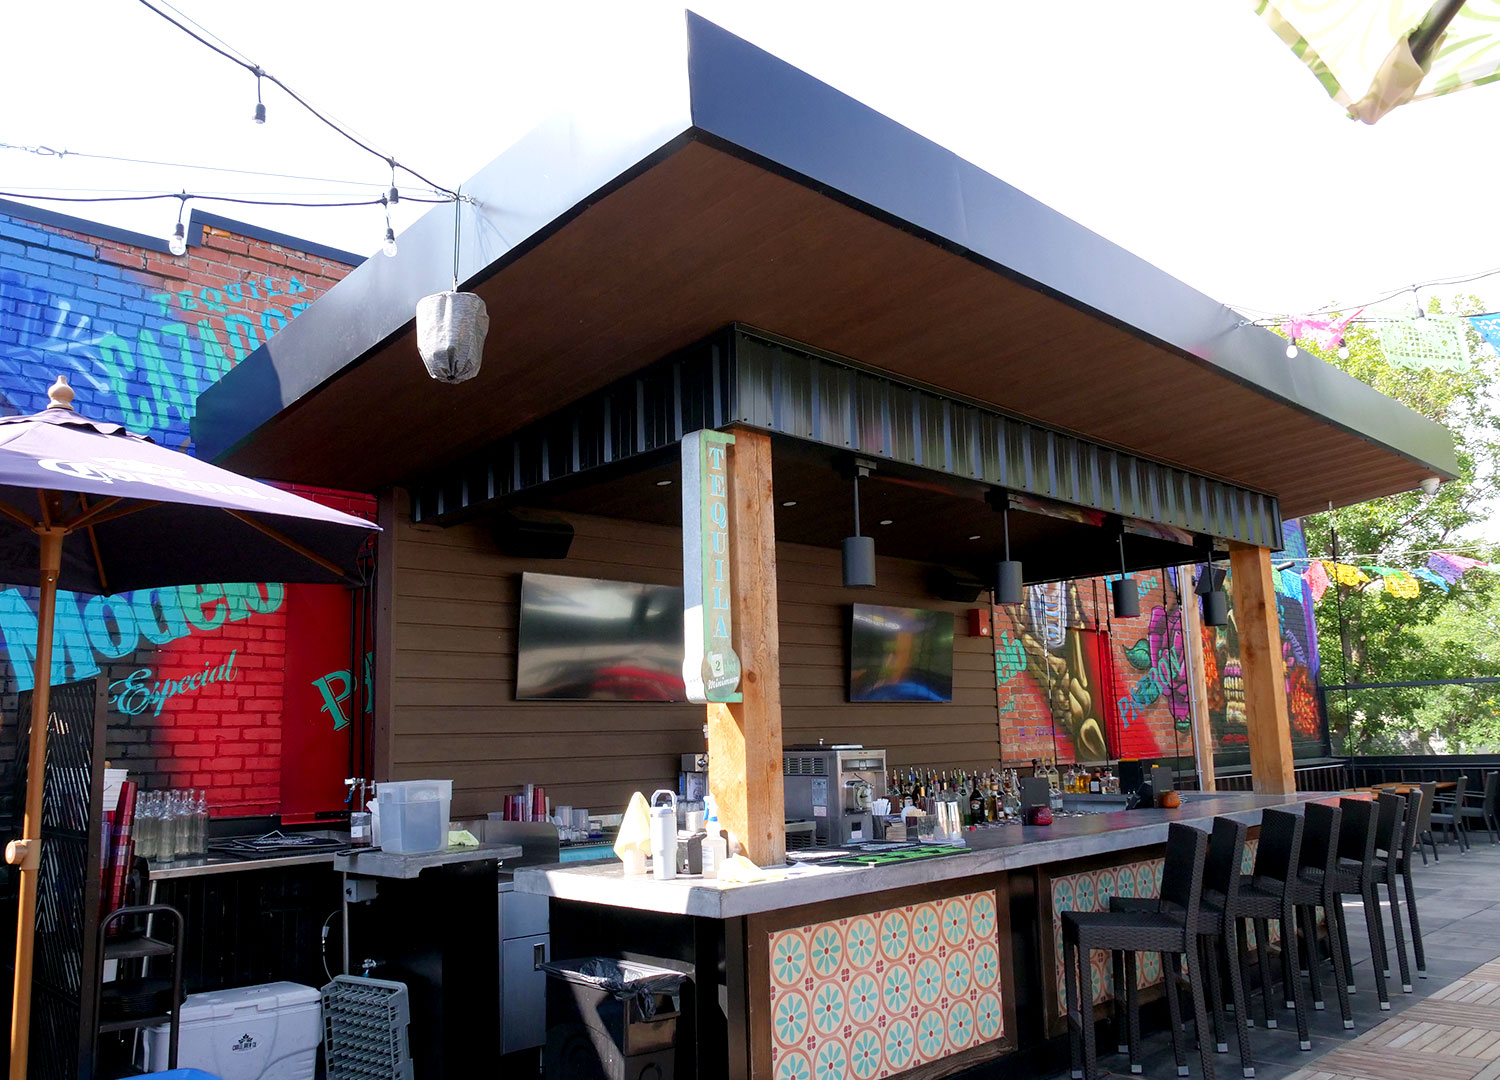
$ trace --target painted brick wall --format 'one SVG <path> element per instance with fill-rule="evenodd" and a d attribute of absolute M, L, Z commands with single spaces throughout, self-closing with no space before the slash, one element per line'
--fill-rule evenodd
<path fill-rule="evenodd" d="M 185 257 L 171 257 L 161 241 L 0 204 L 0 412 L 28 413 L 46 406 L 46 389 L 57 374 L 67 374 L 77 393 L 75 407 L 95 417 L 114 420 L 169 447 L 191 449 L 189 426 L 198 396 L 347 273 L 351 262 L 301 250 L 291 241 L 215 219 L 196 221 Z M 110 597 L 60 595 L 53 681 L 103 674 L 110 684 L 108 755 L 148 788 L 207 787 L 215 815 L 275 813 L 280 805 L 284 715 L 287 693 L 312 690 L 285 686 L 288 605 L 283 585 L 266 583 L 195 586 Z M 7 723 L 5 765 L 13 754 L 17 691 L 31 687 L 36 618 L 34 589 L 0 587 L 0 709 Z M 307 489 L 293 489 L 344 510 L 370 515 L 374 508 L 366 497 Z M 328 642 L 329 665 L 348 668 L 348 642 Z M 330 602 L 349 603 L 342 588 L 331 587 Z"/>

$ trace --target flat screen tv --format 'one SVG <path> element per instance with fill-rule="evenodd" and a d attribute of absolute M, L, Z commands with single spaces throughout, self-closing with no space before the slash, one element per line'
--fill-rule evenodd
<path fill-rule="evenodd" d="M 684 649 L 682 589 L 674 587 L 524 572 L 522 578 L 517 655 L 516 698 L 523 700 L 545 699 L 635 701 L 686 701 L 682 672 Z"/>
<path fill-rule="evenodd" d="M 856 702 L 947 702 L 952 701 L 954 617 L 950 612 L 856 604 L 852 616 L 850 679 L 850 700 Z"/>

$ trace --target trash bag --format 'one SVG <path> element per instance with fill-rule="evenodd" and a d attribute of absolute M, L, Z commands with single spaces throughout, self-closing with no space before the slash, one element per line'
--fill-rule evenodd
<path fill-rule="evenodd" d="M 608 993 L 618 1001 L 635 1000 L 641 1018 L 651 1019 L 655 1014 L 660 996 L 677 994 L 683 981 L 688 977 L 685 973 L 636 962 L 593 957 L 544 963 L 540 967 L 550 975 L 571 983 L 589 986 Z"/>

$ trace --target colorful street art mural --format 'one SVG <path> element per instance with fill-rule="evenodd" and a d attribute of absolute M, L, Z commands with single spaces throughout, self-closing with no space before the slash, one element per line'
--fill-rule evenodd
<path fill-rule="evenodd" d="M 1193 602 L 1196 577 L 1179 582 L 1177 568 L 1133 574 L 1140 597 L 1140 615 L 1131 619 L 1114 619 L 1109 597 L 1110 577 L 1028 587 L 1026 604 L 994 609 L 995 655 L 1003 759 L 1016 762 L 1053 758 L 1060 764 L 1132 757 L 1146 759 L 1191 758 L 1193 752 L 1189 675 L 1181 607 L 1183 593 Z M 1311 598 L 1306 581 L 1292 570 L 1277 570 L 1276 583 L 1295 755 L 1304 758 L 1326 753 L 1326 733 L 1316 694 L 1318 662 Z M 1233 607 L 1227 628 L 1203 628 L 1202 649 L 1216 761 L 1223 766 L 1248 761 L 1248 740 Z M 1299 522 L 1284 525 L 1285 559 L 1306 557 L 1305 540 Z"/>
<path fill-rule="evenodd" d="M 272 583 L 220 583 L 145 590 L 109 596 L 58 593 L 52 682 L 103 676 L 108 698 L 107 755 L 146 788 L 207 788 L 213 814 L 314 813 L 339 806 L 362 673 L 351 661 L 349 589 Z M 76 392 L 75 407 L 94 418 L 116 421 L 169 447 L 191 450 L 190 424 L 200 395 L 346 274 L 355 258 L 299 248 L 288 239 L 213 218 L 196 222 L 188 255 L 173 259 L 160 241 L 0 202 L 0 413 L 39 411 L 55 376 L 67 375 Z M 0 711 L 7 727 L 0 742 L 0 773 L 14 756 L 16 694 L 35 685 L 36 590 L 0 584 Z M 367 514 L 373 509 L 363 496 L 303 491 L 341 509 Z"/>

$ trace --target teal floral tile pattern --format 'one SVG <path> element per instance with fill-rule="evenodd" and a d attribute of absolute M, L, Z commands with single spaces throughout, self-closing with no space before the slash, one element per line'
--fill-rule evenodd
<path fill-rule="evenodd" d="M 773 1074 L 777 1080 L 872 1080 L 893 1075 L 1004 1036 L 996 894 L 991 890 L 775 932 L 769 939 Z"/>

